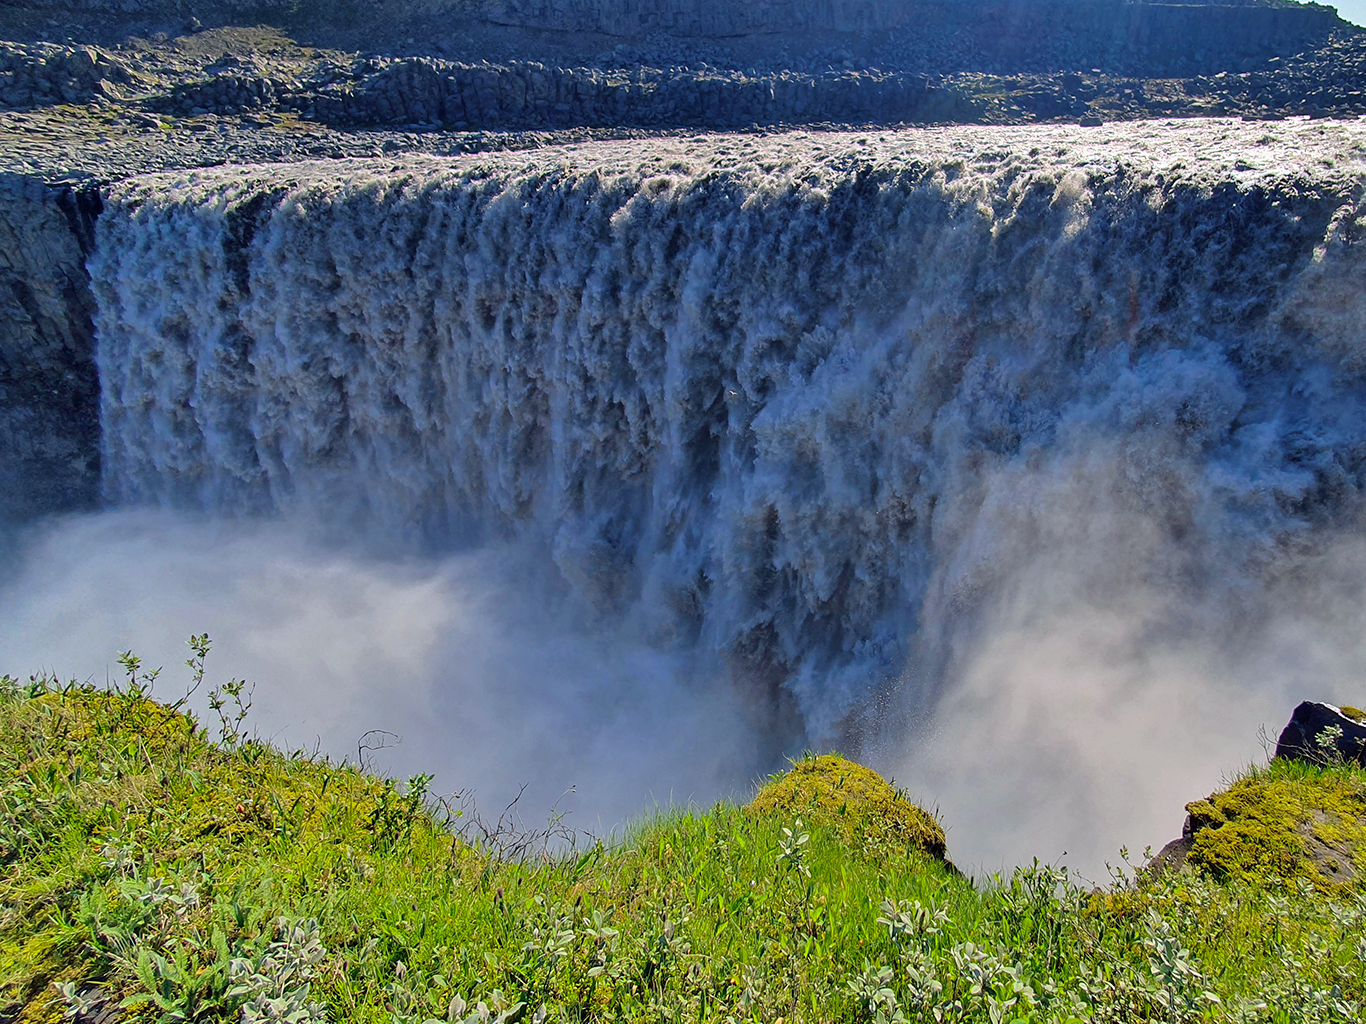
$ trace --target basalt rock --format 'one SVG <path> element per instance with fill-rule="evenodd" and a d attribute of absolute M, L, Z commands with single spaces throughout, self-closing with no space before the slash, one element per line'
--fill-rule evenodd
<path fill-rule="evenodd" d="M 97 47 L 43 44 L 23 45 L 0 41 L 0 106 L 17 107 L 55 103 L 84 103 L 97 96 L 119 99 L 121 87 L 130 81 L 129 73 L 117 57 Z"/>
<path fill-rule="evenodd" d="M 1276 758 L 1322 763 L 1339 758 L 1366 767 L 1366 714 L 1354 708 L 1342 708 L 1322 702 L 1306 701 L 1296 707 L 1289 722 L 1280 735 L 1275 753 Z"/>
<path fill-rule="evenodd" d="M 48 512 L 91 507 L 97 499 L 99 471 L 98 382 L 95 364 L 92 319 L 94 305 L 83 261 L 94 243 L 94 224 L 101 203 L 96 189 L 80 184 L 52 184 L 12 174 L 0 177 L 0 490 L 8 496 L 0 507 L 0 519 L 24 520 Z"/>

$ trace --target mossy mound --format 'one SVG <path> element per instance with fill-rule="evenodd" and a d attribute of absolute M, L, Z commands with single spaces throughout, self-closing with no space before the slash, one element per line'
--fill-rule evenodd
<path fill-rule="evenodd" d="M 1188 805 L 1190 842 L 1188 861 L 1219 879 L 1309 881 L 1321 887 L 1360 886 L 1366 879 L 1366 772 L 1351 766 L 1320 767 L 1279 759 L 1264 768 L 1255 768 L 1221 792 Z"/>
<path fill-rule="evenodd" d="M 914 850 L 947 862 L 946 838 L 941 826 L 930 813 L 916 805 L 874 771 L 836 754 L 808 757 L 794 763 L 792 768 L 761 788 L 745 809 L 752 814 L 800 816 L 806 824 L 834 829 L 848 846 L 871 856 L 895 849 Z"/>

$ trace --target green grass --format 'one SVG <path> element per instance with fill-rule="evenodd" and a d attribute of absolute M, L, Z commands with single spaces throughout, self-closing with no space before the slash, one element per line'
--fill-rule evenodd
<path fill-rule="evenodd" d="M 1170 1021 L 1203 1019 L 1276 1022 L 1359 1021 L 1366 992 L 1366 904 L 1353 884 L 1319 884 L 1266 872 L 1172 873 L 1086 892 L 1059 870 L 1036 864 L 978 889 L 917 842 L 852 843 L 845 797 L 825 808 L 786 799 L 667 813 L 639 821 L 620 842 L 511 858 L 465 840 L 459 819 L 427 796 L 425 776 L 404 784 L 246 739 L 231 684 L 213 691 L 220 710 L 215 734 L 145 695 L 146 680 L 131 661 L 129 687 L 113 693 L 41 679 L 0 679 L 0 1021 L 94 1020 L 101 1008 L 123 1003 L 121 1020 L 550 1021 Z M 1360 786 L 1365 777 L 1351 769 L 1275 769 L 1312 787 L 1315 779 Z M 850 762 L 824 763 L 878 801 L 878 787 Z M 190 665 L 200 675 L 206 639 Z"/>

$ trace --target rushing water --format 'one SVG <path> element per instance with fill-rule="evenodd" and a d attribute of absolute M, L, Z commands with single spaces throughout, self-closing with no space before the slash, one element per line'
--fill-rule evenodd
<path fill-rule="evenodd" d="M 521 154 L 216 169 L 135 179 L 110 190 L 90 266 L 96 299 L 107 500 L 228 516 L 284 516 L 421 557 L 513 545 L 580 616 L 655 652 L 703 652 L 793 741 L 859 743 L 869 757 L 946 788 L 957 772 L 1004 818 L 1022 790 L 989 780 L 1037 769 L 1072 802 L 1049 820 L 1086 816 L 1115 794 L 1085 794 L 1104 759 L 1136 740 L 1164 758 L 1163 713 L 1192 720 L 1172 733 L 1193 758 L 1247 748 L 1253 723 L 1303 682 L 1282 665 L 1293 645 L 1326 674 L 1358 656 L 1333 647 L 1356 620 L 1331 595 L 1357 594 L 1354 537 L 1366 462 L 1366 131 L 1299 119 L 1274 126 L 1223 122 L 723 136 L 607 143 Z M 1168 822 L 1200 775 L 1143 791 L 1174 806 L 1107 809 L 1090 823 L 1106 842 L 1124 815 Z M 978 843 L 992 830 L 982 815 L 961 834 Z M 1007 859 L 1029 853 L 1004 841 L 981 848 Z"/>
<path fill-rule="evenodd" d="M 542 544 L 569 587 L 604 614 L 640 614 L 662 638 L 686 638 L 779 672 L 814 736 L 829 738 L 840 719 L 916 652 L 936 658 L 950 608 L 974 603 L 1022 552 L 997 545 L 992 520 L 1052 459 L 1101 442 L 1114 448 L 1113 498 L 1202 559 L 1245 565 L 1318 521 L 1354 509 L 1366 443 L 1359 217 L 1362 136 L 1358 131 L 1142 125 L 1084 145 L 1066 132 L 939 131 L 611 144 L 499 158 L 229 169 L 138 180 L 114 190 L 94 262 L 108 498 L 235 512 L 302 508 L 335 524 L 431 543 L 525 536 Z"/>

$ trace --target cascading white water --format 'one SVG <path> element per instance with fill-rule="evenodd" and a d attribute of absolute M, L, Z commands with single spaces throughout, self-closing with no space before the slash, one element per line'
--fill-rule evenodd
<path fill-rule="evenodd" d="M 1117 584 L 1227 593 L 1274 572 L 1284 551 L 1355 522 L 1366 463 L 1366 130 L 1303 120 L 1272 126 L 1214 122 L 1075 128 L 976 128 L 708 137 L 595 144 L 518 154 L 217 169 L 135 179 L 111 190 L 90 267 L 97 301 L 106 494 L 116 504 L 154 503 L 231 513 L 294 512 L 335 527 L 435 546 L 514 537 L 542 547 L 571 591 L 601 614 L 631 621 L 658 646 L 699 644 L 784 684 L 813 739 L 832 738 L 879 688 L 898 680 L 922 707 L 948 676 L 983 608 L 1024 564 L 1082 545 L 1103 555 L 1141 522 L 1152 558 L 1126 559 Z"/>

